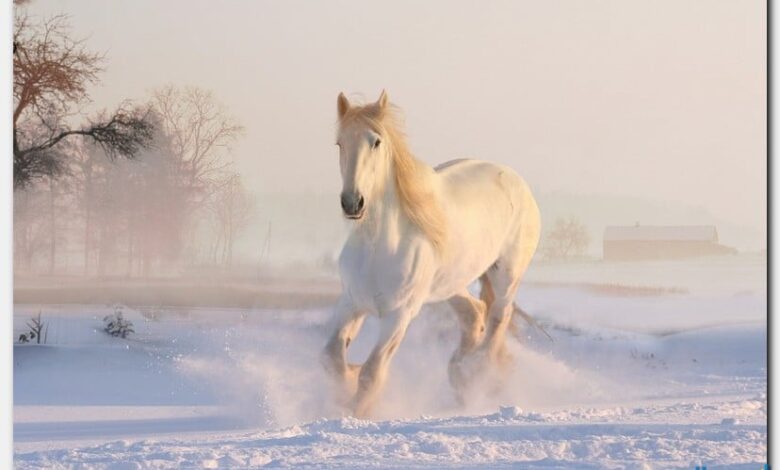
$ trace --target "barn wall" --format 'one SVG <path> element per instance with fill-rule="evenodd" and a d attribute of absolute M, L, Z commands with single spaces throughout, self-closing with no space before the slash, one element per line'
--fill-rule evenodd
<path fill-rule="evenodd" d="M 655 241 L 633 240 L 604 240 L 603 259 L 608 260 L 638 260 L 661 259 L 679 259 L 733 253 L 733 250 L 710 241 Z"/>

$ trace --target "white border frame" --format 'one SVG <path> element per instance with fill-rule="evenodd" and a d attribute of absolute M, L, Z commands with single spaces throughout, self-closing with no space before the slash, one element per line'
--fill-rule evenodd
<path fill-rule="evenodd" d="M 5 0 L 0 15 L 0 35 L 3 39 L 0 48 L 0 83 L 3 91 L 0 97 L 0 141 L 6 150 L 1 152 L 3 160 L 0 170 L 0 261 L 0 324 L 0 387 L 0 467 L 13 469 L 13 395 L 12 374 L 13 352 L 12 344 L 13 318 L 13 295 L 12 284 L 13 280 L 12 215 L 13 205 L 12 201 L 13 187 L 12 176 L 13 172 L 12 127 L 12 75 L 13 1 Z"/>

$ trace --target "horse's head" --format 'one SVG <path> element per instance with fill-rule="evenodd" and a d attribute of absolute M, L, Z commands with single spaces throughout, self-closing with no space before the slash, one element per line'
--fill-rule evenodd
<path fill-rule="evenodd" d="M 343 183 L 341 198 L 341 205 L 346 217 L 355 220 L 362 218 L 367 208 L 380 192 L 387 177 L 390 165 L 389 139 L 382 127 L 382 120 L 388 107 L 388 98 L 384 90 L 378 100 L 374 103 L 362 106 L 352 106 L 342 92 L 338 97 L 338 109 L 339 125 L 337 140 L 340 156 L 340 167 Z"/>

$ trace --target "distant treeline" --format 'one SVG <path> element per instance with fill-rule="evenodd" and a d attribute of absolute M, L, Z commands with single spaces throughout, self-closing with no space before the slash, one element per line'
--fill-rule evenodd
<path fill-rule="evenodd" d="M 234 242 L 247 226 L 254 211 L 254 203 L 232 165 L 230 147 L 244 131 L 210 92 L 196 87 L 163 86 L 153 91 L 144 103 L 121 102 L 113 111 L 101 111 L 78 122 L 81 108 L 90 101 L 89 88 L 99 83 L 105 56 L 87 49 L 83 40 L 71 38 L 67 15 L 38 20 L 29 16 L 23 7 L 15 8 L 13 148 L 14 152 L 14 260 L 16 273 L 28 273 L 143 276 L 174 270 L 186 259 L 188 263 L 232 264 Z"/>

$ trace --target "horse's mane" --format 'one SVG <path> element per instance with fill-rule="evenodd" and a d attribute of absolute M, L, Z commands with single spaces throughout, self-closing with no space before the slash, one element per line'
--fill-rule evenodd
<path fill-rule="evenodd" d="M 342 125 L 351 122 L 362 122 L 379 134 L 386 136 L 390 149 L 397 196 L 404 213 L 410 221 L 422 231 L 434 246 L 437 252 L 441 252 L 445 246 L 447 231 L 446 217 L 434 192 L 431 179 L 435 173 L 429 166 L 415 158 L 408 147 L 405 135 L 401 129 L 399 114 L 395 106 L 388 104 L 381 108 L 377 102 L 368 105 L 350 107 L 340 119 Z"/>

